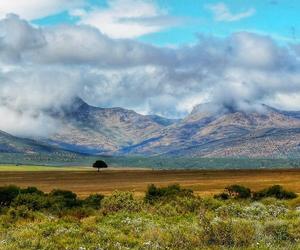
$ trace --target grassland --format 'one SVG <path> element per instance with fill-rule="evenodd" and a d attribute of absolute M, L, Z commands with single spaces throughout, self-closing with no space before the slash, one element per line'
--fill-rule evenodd
<path fill-rule="evenodd" d="M 269 170 L 265 169 L 255 170 L 162 170 L 140 169 L 110 169 L 102 171 L 98 173 L 91 168 L 85 167 L 64 167 L 26 166 L 11 166 L 5 165 L 0 167 L 0 186 L 14 184 L 22 187 L 35 186 L 47 193 L 55 188 L 70 190 L 76 193 L 81 197 L 85 197 L 92 193 L 97 193 L 110 194 L 115 190 L 128 191 L 132 191 L 137 195 L 142 196 L 150 183 L 160 186 L 164 186 L 177 183 L 183 187 L 192 189 L 197 194 L 204 196 L 208 196 L 222 191 L 227 186 L 233 184 L 245 185 L 254 190 L 261 189 L 272 185 L 279 184 L 290 190 L 300 193 L 300 169 L 277 169 Z"/>

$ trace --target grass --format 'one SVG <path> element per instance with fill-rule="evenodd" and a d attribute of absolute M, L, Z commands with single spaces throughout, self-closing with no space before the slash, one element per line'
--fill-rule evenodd
<path fill-rule="evenodd" d="M 19 171 L 23 172 L 30 171 L 75 171 L 88 169 L 85 167 L 77 167 L 79 166 L 73 167 L 74 166 L 67 167 L 65 166 L 61 167 L 55 166 L 48 166 L 30 165 L 16 165 L 9 164 L 5 165 L 0 165 L 0 172 L 5 171 Z"/>
<path fill-rule="evenodd" d="M 270 197 L 257 201 L 250 198 L 244 199 L 230 198 L 226 200 L 222 200 L 211 197 L 200 197 L 194 194 L 189 190 L 183 189 L 179 186 L 171 186 L 160 189 L 153 187 L 146 192 L 151 196 L 136 197 L 133 193 L 117 191 L 100 199 L 96 208 L 94 196 L 84 200 L 80 199 L 68 191 L 56 190 L 48 194 L 32 188 L 26 190 L 15 187 L 2 188 L 0 198 L 3 205 L 0 210 L 0 249 L 6 250 L 17 249 L 46 249 L 50 250 L 63 249 L 74 249 L 84 250 L 91 249 L 126 250 L 131 249 L 138 250 L 173 249 L 171 250 L 210 249 L 214 250 L 221 249 L 242 249 L 246 250 L 255 249 L 300 249 L 300 212 L 297 208 L 300 204 L 300 199 L 281 200 Z M 154 188 L 158 192 L 153 192 Z"/>
<path fill-rule="evenodd" d="M 132 191 L 137 195 L 143 195 L 148 185 L 153 183 L 159 186 L 164 186 L 177 183 L 186 188 L 190 188 L 197 194 L 204 196 L 208 196 L 222 191 L 224 187 L 233 184 L 245 185 L 254 190 L 262 189 L 269 186 L 277 184 L 282 185 L 288 189 L 300 193 L 300 170 L 296 169 L 282 170 L 283 169 L 271 170 L 180 170 L 166 170 L 108 169 L 98 173 L 91 168 L 77 167 L 55 167 L 33 166 L 0 166 L 0 186 L 12 184 L 18 185 L 22 187 L 31 186 L 35 186 L 46 192 L 48 192 L 54 188 L 58 188 L 70 190 L 76 193 L 83 198 L 91 193 L 97 193 L 110 194 L 115 190 L 128 191 Z"/>

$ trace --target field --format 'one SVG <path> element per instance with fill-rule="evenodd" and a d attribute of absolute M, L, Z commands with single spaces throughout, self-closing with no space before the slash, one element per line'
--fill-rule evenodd
<path fill-rule="evenodd" d="M 192 189 L 194 192 L 202 196 L 206 196 L 220 192 L 227 186 L 233 184 L 239 184 L 247 186 L 254 190 L 261 189 L 272 185 L 279 184 L 292 191 L 300 193 L 300 169 L 278 169 L 268 170 L 264 169 L 256 170 L 162 170 L 140 169 L 128 169 L 114 168 L 102 171 L 98 173 L 94 170 L 90 168 L 78 167 L 62 167 L 28 166 L 0 166 L 0 186 L 14 184 L 22 187 L 35 186 L 44 191 L 48 192 L 55 188 L 70 190 L 76 193 L 81 197 L 85 197 L 92 193 L 110 194 L 115 190 L 128 191 L 132 191 L 137 195 L 143 195 L 148 185 L 153 183 L 158 186 L 164 186 L 177 183 L 183 187 Z"/>
<path fill-rule="evenodd" d="M 111 168 L 98 172 L 90 167 L 59 167 L 2 165 L 0 169 L 0 186 L 6 186 L 0 189 L 0 249 L 6 250 L 17 249 L 45 249 L 49 250 L 64 249 L 98 249 L 119 250 L 170 249 L 178 250 L 203 249 L 242 249 L 246 250 L 255 249 L 271 250 L 276 249 L 300 249 L 300 198 L 290 190 L 300 193 L 300 169 L 248 170 L 160 170 L 123 168 Z M 239 184 L 252 189 L 239 186 L 232 193 L 230 188 L 221 194 L 225 187 L 233 184 Z M 276 184 L 284 186 L 272 186 Z M 170 185 L 176 183 L 180 185 Z M 17 186 L 7 186 L 13 184 Z"/>

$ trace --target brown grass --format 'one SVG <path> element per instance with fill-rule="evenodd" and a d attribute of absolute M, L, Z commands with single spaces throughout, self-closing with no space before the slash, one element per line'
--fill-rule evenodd
<path fill-rule="evenodd" d="M 300 170 L 294 169 L 287 170 L 199 170 L 106 170 L 99 173 L 95 171 L 86 170 L 76 171 L 0 171 L 0 186 L 14 184 L 22 187 L 35 186 L 47 192 L 55 188 L 71 190 L 75 192 L 82 197 L 89 195 L 91 193 L 99 193 L 108 194 L 115 190 L 128 190 L 133 191 L 138 195 L 142 195 L 149 184 L 153 183 L 159 186 L 165 186 L 171 184 L 178 183 L 184 187 L 193 189 L 197 193 L 201 195 L 208 195 L 220 192 L 228 185 L 235 184 L 239 184 L 247 186 L 254 190 L 261 189 L 271 185 L 278 184 L 282 185 L 287 189 L 300 193 Z"/>

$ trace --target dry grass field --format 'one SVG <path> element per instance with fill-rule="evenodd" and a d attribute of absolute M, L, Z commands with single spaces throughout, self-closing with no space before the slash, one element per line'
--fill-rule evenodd
<path fill-rule="evenodd" d="M 89 195 L 91 193 L 99 193 L 108 194 L 115 190 L 124 190 L 133 191 L 138 195 L 142 195 L 148 185 L 152 183 L 161 186 L 177 183 L 184 187 L 193 189 L 195 192 L 201 195 L 210 195 L 222 191 L 225 186 L 232 184 L 239 184 L 247 186 L 254 190 L 261 189 L 271 185 L 278 184 L 282 185 L 287 189 L 300 193 L 300 170 L 295 169 L 279 170 L 181 170 L 169 170 L 125 169 L 110 169 L 102 171 L 98 174 L 95 170 L 75 168 L 63 169 L 37 167 L 24 171 L 25 167 L 15 171 L 14 167 L 12 171 L 8 171 L 9 168 L 0 169 L 0 186 L 14 184 L 22 187 L 31 186 L 35 186 L 46 192 L 56 188 L 71 190 L 75 192 L 82 197 Z"/>

